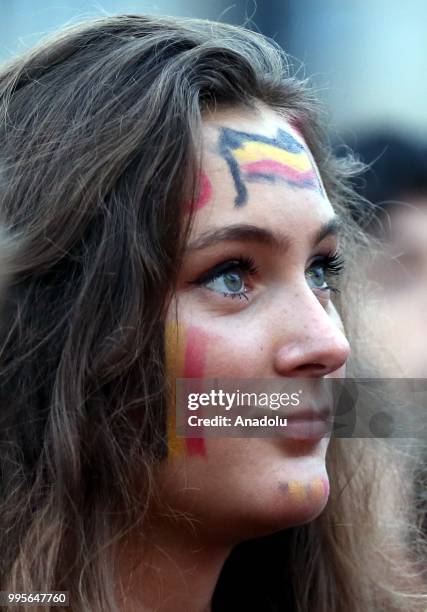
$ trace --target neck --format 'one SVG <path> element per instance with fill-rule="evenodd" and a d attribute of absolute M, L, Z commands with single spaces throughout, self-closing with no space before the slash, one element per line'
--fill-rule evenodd
<path fill-rule="evenodd" d="M 218 545 L 201 541 L 192 525 L 188 524 L 181 526 L 174 525 L 174 529 L 156 528 L 149 530 L 149 538 L 133 534 L 127 538 L 121 547 L 119 558 L 119 571 L 120 581 L 119 596 L 122 612 L 175 612 L 179 609 L 188 612 L 210 612 L 211 603 L 216 584 L 225 561 L 231 551 L 232 546 Z"/>

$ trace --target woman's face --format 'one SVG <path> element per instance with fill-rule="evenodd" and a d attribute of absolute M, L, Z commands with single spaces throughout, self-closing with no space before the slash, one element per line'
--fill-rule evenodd
<path fill-rule="evenodd" d="M 205 121 L 203 159 L 199 198 L 175 297 L 168 314 L 168 325 L 178 322 L 179 346 L 167 346 L 169 364 L 175 362 L 170 376 L 190 378 L 238 378 L 269 379 L 331 377 L 343 376 L 349 347 L 327 286 L 337 283 L 328 268 L 334 267 L 333 257 L 337 250 L 337 226 L 334 211 L 321 185 L 316 167 L 300 134 L 272 110 L 262 109 L 256 113 L 239 110 L 217 112 Z M 170 452 L 159 473 L 163 499 L 172 507 L 191 514 L 207 538 L 248 538 L 311 520 L 322 510 L 327 500 L 328 488 L 325 460 L 328 438 L 208 438 L 185 443 L 170 432 Z"/>

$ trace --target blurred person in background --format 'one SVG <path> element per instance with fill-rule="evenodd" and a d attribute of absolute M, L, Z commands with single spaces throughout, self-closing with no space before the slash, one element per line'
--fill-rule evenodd
<path fill-rule="evenodd" d="M 355 187 L 366 202 L 354 211 L 354 215 L 375 240 L 375 246 L 364 259 L 362 266 L 366 282 L 359 299 L 359 307 L 352 322 L 359 330 L 357 362 L 352 367 L 358 376 L 373 376 L 394 379 L 427 377 L 427 319 L 425 315 L 427 307 L 427 144 L 394 132 L 379 131 L 359 139 L 353 149 L 367 168 L 355 182 Z M 424 467 L 427 456 L 423 411 L 427 406 L 405 407 L 410 420 L 410 410 L 421 419 L 418 437 L 396 441 L 402 452 L 417 452 L 414 479 L 419 507 L 419 527 L 422 532 L 427 533 L 427 484 Z M 396 379 L 396 397 L 389 396 L 384 403 L 385 411 L 401 410 L 399 403 L 399 383 Z"/>
<path fill-rule="evenodd" d="M 425 608 L 413 530 L 415 519 L 412 491 L 393 469 L 394 457 L 369 441 L 305 437 L 281 441 L 275 438 L 178 440 L 171 425 L 170 393 L 178 377 L 326 378 L 344 376 L 349 347 L 338 311 L 341 251 L 356 261 L 367 242 L 348 214 L 347 205 L 356 198 L 348 182 L 355 168 L 350 160 L 336 160 L 329 150 L 315 100 L 305 85 L 289 73 L 287 59 L 272 42 L 243 29 L 204 21 L 118 16 L 72 28 L 4 67 L 0 75 L 0 162 L 4 168 L 0 205 L 10 234 L 23 237 L 0 328 L 0 589 L 17 592 L 69 590 L 71 610 L 197 612 L 238 610 L 320 612 L 417 611 Z M 399 505 L 383 496 L 390 483 L 400 491 Z"/>
<path fill-rule="evenodd" d="M 383 409 L 390 414 L 394 410 L 401 410 L 399 389 L 406 388 L 397 379 L 427 379 L 427 143 L 397 132 L 379 131 L 358 139 L 353 149 L 366 167 L 363 173 L 354 183 L 356 189 L 365 202 L 353 210 L 353 215 L 375 239 L 375 247 L 365 256 L 362 268 L 366 280 L 364 290 L 360 292 L 359 305 L 352 322 L 358 330 L 358 352 L 352 370 L 359 376 L 395 379 L 396 397 L 388 396 Z M 418 510 L 420 532 L 427 534 L 427 480 L 424 467 L 427 463 L 426 417 L 427 405 L 405 405 L 409 424 L 411 418 L 418 419 L 418 436 L 394 440 L 403 454 L 414 455 L 414 480 Z M 414 382 L 420 389 L 419 398 L 425 397 L 424 384 Z"/>
<path fill-rule="evenodd" d="M 363 325 L 369 330 L 363 356 L 378 369 L 378 376 L 391 377 L 427 378 L 427 156 L 427 143 L 422 143 L 401 134 L 378 132 L 360 139 L 354 148 L 361 161 L 368 166 L 362 177 L 355 182 L 355 186 L 361 196 L 373 205 L 369 215 L 364 215 L 365 227 L 378 241 L 376 251 L 369 254 L 365 267 L 366 289 L 360 301 L 362 308 L 358 313 L 365 317 Z"/>

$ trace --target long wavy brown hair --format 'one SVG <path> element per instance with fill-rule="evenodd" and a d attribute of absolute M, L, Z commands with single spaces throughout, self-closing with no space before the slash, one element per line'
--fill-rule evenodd
<path fill-rule="evenodd" d="M 221 107 L 252 107 L 261 101 L 298 125 L 316 160 L 329 197 L 344 219 L 355 201 L 347 180 L 355 168 L 347 161 L 333 158 L 321 127 L 324 120 L 307 85 L 294 77 L 286 56 L 273 42 L 242 28 L 196 20 L 163 19 L 139 15 L 122 15 L 83 24 L 65 31 L 3 67 L 0 76 L 0 214 L 8 233 L 19 247 L 13 261 L 13 277 L 3 301 L 0 336 L 0 588 L 11 592 L 69 590 L 73 611 L 118 611 L 115 588 L 117 546 L 135 525 L 143 530 L 146 511 L 155 487 L 152 465 L 166 458 L 166 383 L 164 363 L 164 315 L 173 291 L 190 223 L 183 207 L 196 196 L 203 114 Z M 421 610 L 422 598 L 418 596 L 421 571 L 415 553 L 416 532 L 408 528 L 416 517 L 396 502 L 411 498 L 413 488 L 400 486 L 401 468 L 393 471 L 394 455 L 376 441 L 332 440 L 328 456 L 333 491 L 326 511 L 313 523 L 238 546 L 225 565 L 213 600 L 213 610 L 291 610 L 321 612 Z M 356 248 L 362 234 L 348 221 L 347 247 Z M 398 529 L 390 517 L 400 518 Z M 392 492 L 385 498 L 380 487 Z"/>

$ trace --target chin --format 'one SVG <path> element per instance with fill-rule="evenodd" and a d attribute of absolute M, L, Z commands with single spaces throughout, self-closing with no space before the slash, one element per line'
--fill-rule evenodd
<path fill-rule="evenodd" d="M 268 514 L 264 516 L 262 520 L 267 530 L 274 531 L 285 529 L 310 522 L 319 516 L 326 506 L 329 496 L 325 493 L 316 497 L 307 499 L 298 499 L 290 501 L 279 496 L 276 499 L 271 505 Z"/>
<path fill-rule="evenodd" d="M 318 476 L 314 484 L 312 479 L 307 482 L 294 480 L 273 483 L 268 487 L 255 487 L 255 491 L 248 491 L 247 496 L 241 496 L 239 502 L 233 506 L 228 506 L 228 513 L 222 516 L 219 528 L 225 536 L 235 540 L 236 542 L 268 535 L 272 533 L 310 522 L 320 515 L 327 503 L 329 492 L 329 484 L 326 476 Z"/>
<path fill-rule="evenodd" d="M 329 481 L 324 460 L 319 458 L 305 459 L 295 459 L 292 463 L 293 470 L 288 464 L 287 468 L 276 472 L 272 481 L 265 493 L 263 503 L 259 506 L 261 523 L 263 512 L 265 524 L 275 530 L 287 528 L 312 521 L 325 509 L 329 496 Z M 260 486 L 260 495 L 263 490 Z"/>

